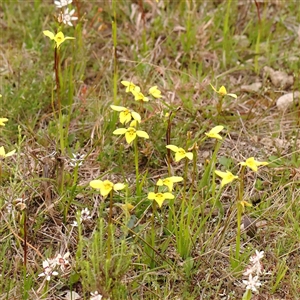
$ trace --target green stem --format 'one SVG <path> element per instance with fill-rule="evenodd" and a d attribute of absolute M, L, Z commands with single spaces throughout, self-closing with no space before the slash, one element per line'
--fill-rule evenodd
<path fill-rule="evenodd" d="M 241 221 L 243 209 L 242 205 L 240 204 L 243 199 L 244 189 L 244 178 L 245 166 L 242 166 L 240 176 L 239 186 L 237 198 L 237 227 L 236 246 L 236 253 L 235 257 L 238 264 L 240 253 L 240 248 L 241 226 Z"/>
<path fill-rule="evenodd" d="M 187 180 L 188 164 L 188 160 L 189 159 L 185 158 L 184 174 L 184 181 L 183 196 L 183 201 L 186 201 L 186 192 Z"/>
<path fill-rule="evenodd" d="M 113 190 L 111 190 L 110 195 L 110 206 L 109 211 L 108 228 L 108 238 L 107 255 L 107 259 L 109 259 L 111 258 L 111 254 L 112 232 L 112 219 L 113 201 Z"/>
<path fill-rule="evenodd" d="M 139 166 L 138 153 L 137 138 L 134 141 L 134 147 L 135 159 L 135 163 L 136 179 L 136 192 L 139 197 L 140 193 L 139 178 Z"/>

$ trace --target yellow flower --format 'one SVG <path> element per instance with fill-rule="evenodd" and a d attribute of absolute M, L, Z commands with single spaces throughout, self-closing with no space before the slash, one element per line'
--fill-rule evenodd
<path fill-rule="evenodd" d="M 111 181 L 107 180 L 103 181 L 99 180 L 93 180 L 88 184 L 93 188 L 98 189 L 100 190 L 100 194 L 104 197 L 106 197 L 112 190 L 116 191 L 121 190 L 125 188 L 125 184 L 119 183 L 113 184 Z"/>
<path fill-rule="evenodd" d="M 58 47 L 59 49 L 59 47 L 65 40 L 70 39 L 76 39 L 73 37 L 65 37 L 63 33 L 62 32 L 58 32 L 55 36 L 51 31 L 47 30 L 46 30 L 42 32 L 44 33 L 44 35 L 50 38 L 50 39 L 55 41 L 57 49 Z"/>
<path fill-rule="evenodd" d="M 162 207 L 162 205 L 164 201 L 164 200 L 169 199 L 174 199 L 174 195 L 170 193 L 166 192 L 168 193 L 157 193 L 152 192 L 148 193 L 148 199 L 153 200 L 154 200 L 158 203 L 159 207 Z"/>
<path fill-rule="evenodd" d="M 251 157 L 249 158 L 244 162 L 239 163 L 243 166 L 247 166 L 255 172 L 259 171 L 258 170 L 258 166 L 263 166 L 268 165 L 268 162 L 260 162 L 255 160 L 254 157 Z"/>
<path fill-rule="evenodd" d="M 8 120 L 7 118 L 0 118 L 0 126 L 5 126 L 5 122 L 9 121 Z"/>
<path fill-rule="evenodd" d="M 227 184 L 238 178 L 239 177 L 234 175 L 229 171 L 227 170 L 226 172 L 222 172 L 222 171 L 215 170 L 215 174 L 216 174 L 222 178 L 221 184 L 221 188 L 222 187 Z"/>
<path fill-rule="evenodd" d="M 126 128 L 121 128 L 117 129 L 112 133 L 116 135 L 125 134 L 125 138 L 127 143 L 130 144 L 138 135 L 138 137 L 142 137 L 148 139 L 149 137 L 149 136 L 145 131 L 137 130 L 134 128 L 135 124 L 137 121 L 135 120 L 131 122 L 130 127 Z"/>
<path fill-rule="evenodd" d="M 141 116 L 137 113 L 124 107 L 120 106 L 110 105 L 111 108 L 116 111 L 120 112 L 119 117 L 120 123 L 125 124 L 126 124 L 131 121 L 132 118 L 138 122 L 140 123 L 141 121 Z"/>
<path fill-rule="evenodd" d="M 186 157 L 187 158 L 190 160 L 194 159 L 193 158 L 193 153 L 191 152 L 187 152 L 182 148 L 180 148 L 174 145 L 168 145 L 165 147 L 175 152 L 175 161 L 177 162 Z"/>
<path fill-rule="evenodd" d="M 183 178 L 178 176 L 171 176 L 173 177 L 168 177 L 164 179 L 159 179 L 156 184 L 158 186 L 163 186 L 163 185 L 167 186 L 170 192 L 171 192 L 173 188 L 173 184 L 177 182 L 179 182 L 183 180 Z"/>
<path fill-rule="evenodd" d="M 238 204 L 242 206 L 242 210 L 244 213 L 245 209 L 245 206 L 250 207 L 252 206 L 252 204 L 244 200 L 237 202 L 240 203 Z"/>
<path fill-rule="evenodd" d="M 153 96 L 155 98 L 162 98 L 161 93 L 161 91 L 156 87 L 158 86 L 154 86 L 149 89 L 149 94 Z"/>
<path fill-rule="evenodd" d="M 7 153 L 6 154 L 3 146 L 1 146 L 0 149 L 0 158 L 3 158 L 8 157 L 13 155 L 16 151 L 15 149 Z"/>
<path fill-rule="evenodd" d="M 224 128 L 224 126 L 219 126 L 221 125 L 217 126 L 213 128 L 207 133 L 205 133 L 205 135 L 211 138 L 215 138 L 221 140 L 222 140 L 222 136 L 218 134 L 220 133 L 219 132 L 223 130 Z"/>
<path fill-rule="evenodd" d="M 136 101 L 142 100 L 144 102 L 148 102 L 149 100 L 149 98 L 145 96 L 144 95 L 141 91 L 140 93 L 140 88 L 136 88 L 133 92 L 132 90 L 132 94 L 134 95 Z"/>
<path fill-rule="evenodd" d="M 139 90 L 141 89 L 132 82 L 128 81 L 121 81 L 121 85 L 122 83 L 125 87 L 126 85 L 126 93 L 130 92 L 134 92 L 136 90 L 141 91 Z"/>
<path fill-rule="evenodd" d="M 236 99 L 237 97 L 237 95 L 235 94 L 227 93 L 227 91 L 225 87 L 223 86 L 222 85 L 218 91 L 212 84 L 210 84 L 213 90 L 222 96 L 223 96 L 223 97 L 227 95 L 232 97 Z"/>

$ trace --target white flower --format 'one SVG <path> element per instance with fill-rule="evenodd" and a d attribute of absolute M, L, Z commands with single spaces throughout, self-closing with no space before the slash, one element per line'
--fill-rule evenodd
<path fill-rule="evenodd" d="M 58 272 L 54 271 L 54 268 L 53 267 L 49 261 L 50 260 L 46 260 L 42 262 L 43 266 L 44 272 L 38 275 L 38 277 L 43 277 L 45 276 L 47 281 L 50 281 L 51 277 L 51 275 L 56 276 L 58 275 Z"/>
<path fill-rule="evenodd" d="M 102 299 L 102 295 L 100 295 L 97 291 L 93 292 L 95 293 L 91 292 L 91 296 L 93 296 L 89 299 L 92 300 L 101 300 Z"/>
<path fill-rule="evenodd" d="M 81 155 L 78 153 L 74 154 L 73 152 L 72 154 L 73 158 L 70 159 L 70 165 L 73 167 L 77 166 L 75 165 L 81 166 L 85 157 L 85 155 Z"/>
<path fill-rule="evenodd" d="M 74 222 L 70 225 L 73 227 L 78 227 L 78 222 L 76 221 L 72 221 Z"/>
<path fill-rule="evenodd" d="M 69 10 L 67 7 L 64 12 L 61 16 L 62 18 L 62 22 L 67 25 L 72 26 L 73 26 L 72 22 L 70 22 L 76 20 L 79 18 L 72 15 L 75 13 L 75 9 L 74 9 L 69 12 Z"/>
<path fill-rule="evenodd" d="M 264 256 L 264 251 L 258 252 L 260 251 L 255 250 L 256 254 L 250 257 L 250 262 L 252 262 L 254 264 L 260 263 L 260 258 L 261 260 Z"/>
<path fill-rule="evenodd" d="M 259 280 L 258 281 L 258 276 L 254 276 L 253 278 L 252 274 L 250 274 L 248 280 L 243 280 L 243 282 L 246 286 L 247 291 L 248 290 L 252 290 L 254 292 L 258 292 L 257 288 L 261 286 L 261 284 Z"/>
<path fill-rule="evenodd" d="M 62 271 L 64 272 L 66 268 L 69 264 L 69 261 L 67 259 L 70 255 L 70 253 L 68 252 L 66 253 L 62 256 L 63 255 L 59 254 L 52 260 L 55 262 L 55 265 L 59 265 Z"/>
<path fill-rule="evenodd" d="M 92 218 L 90 215 L 90 210 L 89 212 L 88 208 L 86 208 L 81 211 L 81 216 L 80 218 L 81 222 L 87 221 L 88 220 Z"/>
<path fill-rule="evenodd" d="M 56 0 L 55 2 L 54 0 L 54 4 L 58 7 L 56 8 L 61 8 L 65 6 L 67 6 L 67 5 L 72 3 L 72 0 Z"/>

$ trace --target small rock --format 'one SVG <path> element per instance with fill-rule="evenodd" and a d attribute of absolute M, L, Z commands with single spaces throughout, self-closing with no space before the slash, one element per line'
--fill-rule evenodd
<path fill-rule="evenodd" d="M 275 87 L 280 88 L 284 90 L 292 86 L 294 81 L 293 76 L 289 75 L 285 72 L 281 71 L 276 71 L 269 67 L 265 66 L 263 69 L 265 76 L 266 76 L 270 79 L 272 83 Z"/>
<path fill-rule="evenodd" d="M 289 93 L 282 96 L 278 98 L 276 102 L 276 107 L 277 105 L 278 110 L 283 111 L 284 111 L 293 106 L 294 100 L 299 99 L 300 96 L 300 92 L 297 91 L 293 93 Z"/>
<path fill-rule="evenodd" d="M 241 86 L 241 90 L 247 92 L 255 93 L 259 92 L 260 88 L 261 90 L 262 84 L 261 82 L 256 82 L 254 83 L 253 83 L 249 85 L 243 85 Z"/>

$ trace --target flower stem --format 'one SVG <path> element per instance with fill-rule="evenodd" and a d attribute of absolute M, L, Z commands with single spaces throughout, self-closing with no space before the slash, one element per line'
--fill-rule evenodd
<path fill-rule="evenodd" d="M 239 185 L 238 193 L 237 198 L 237 226 L 236 245 L 236 253 L 235 257 L 238 263 L 239 259 L 240 253 L 240 248 L 241 226 L 241 222 L 243 210 L 243 206 L 240 204 L 243 199 L 244 189 L 244 175 L 245 167 L 244 165 L 241 169 Z"/>
<path fill-rule="evenodd" d="M 136 191 L 138 197 L 140 194 L 139 177 L 139 165 L 138 154 L 137 141 L 137 137 L 134 141 L 134 145 L 135 159 L 135 163 L 136 179 Z"/>
<path fill-rule="evenodd" d="M 111 248 L 112 230 L 112 218 L 113 200 L 113 190 L 111 190 L 110 195 L 110 206 L 109 211 L 108 228 L 108 237 L 107 254 L 107 259 L 110 259 L 111 257 Z"/>

